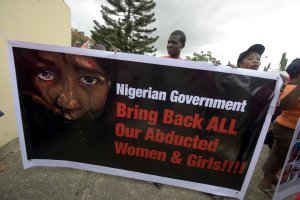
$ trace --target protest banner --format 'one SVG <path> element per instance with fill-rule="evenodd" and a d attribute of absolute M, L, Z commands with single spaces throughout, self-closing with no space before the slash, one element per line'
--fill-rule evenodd
<path fill-rule="evenodd" d="M 291 143 L 283 169 L 282 169 L 280 177 L 275 191 L 273 199 L 276 200 L 280 200 L 298 193 L 300 193 L 300 121 L 299 119 L 292 139 Z"/>
<path fill-rule="evenodd" d="M 35 166 L 61 166 L 81 169 L 172 185 L 242 199 L 248 186 L 268 128 L 282 82 L 278 73 L 270 73 L 228 68 L 205 63 L 112 52 L 10 41 L 9 46 L 12 79 L 13 83 L 21 149 L 24 168 Z"/>

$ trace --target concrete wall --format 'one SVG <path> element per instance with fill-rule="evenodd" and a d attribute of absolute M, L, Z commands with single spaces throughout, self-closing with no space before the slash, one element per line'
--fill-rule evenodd
<path fill-rule="evenodd" d="M 9 68 L 8 63 L 7 44 L 7 40 L 15 40 L 38 43 L 71 46 L 71 10 L 63 0 L 0 0 L 0 109 L 5 115 L 0 118 L 0 147 L 11 141 L 17 137 L 17 132 L 16 117 L 14 108 Z"/>

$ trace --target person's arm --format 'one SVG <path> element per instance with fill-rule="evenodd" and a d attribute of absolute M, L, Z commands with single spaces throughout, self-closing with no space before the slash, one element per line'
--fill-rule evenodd
<path fill-rule="evenodd" d="M 233 64 L 229 61 L 228 62 L 227 66 L 229 66 L 235 69 L 238 68 L 238 67 Z"/>
<path fill-rule="evenodd" d="M 214 66 L 216 66 L 221 65 L 221 64 L 220 60 L 213 60 L 212 62 Z"/>
<path fill-rule="evenodd" d="M 280 109 L 285 110 L 289 110 L 296 106 L 299 98 L 300 96 L 300 83 L 298 83 L 296 87 L 280 101 Z"/>

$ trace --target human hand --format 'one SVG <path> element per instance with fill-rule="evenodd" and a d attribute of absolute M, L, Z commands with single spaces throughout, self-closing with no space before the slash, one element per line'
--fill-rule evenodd
<path fill-rule="evenodd" d="M 25 91 L 21 93 L 26 96 L 30 96 L 33 102 L 34 102 L 45 107 L 47 110 L 51 110 L 54 114 L 63 114 L 62 111 L 62 110 L 55 106 L 48 103 L 43 99 L 37 95 L 31 92 L 30 92 Z"/>
<path fill-rule="evenodd" d="M 231 62 L 229 60 L 227 66 L 229 66 L 236 69 L 237 68 L 239 68 L 233 64 L 229 63 Z"/>
<path fill-rule="evenodd" d="M 216 66 L 221 65 L 221 64 L 220 60 L 213 60 L 212 62 L 214 66 Z"/>
<path fill-rule="evenodd" d="M 118 52 L 122 52 L 121 51 L 119 48 L 113 47 L 112 46 L 111 51 L 112 51 L 116 53 Z"/>

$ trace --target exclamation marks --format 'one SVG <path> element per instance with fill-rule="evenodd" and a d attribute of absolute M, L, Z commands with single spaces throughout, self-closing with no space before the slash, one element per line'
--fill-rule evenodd
<path fill-rule="evenodd" d="M 230 161 L 227 171 L 229 173 L 231 173 L 231 170 L 234 165 L 235 161 Z"/>
<path fill-rule="evenodd" d="M 241 165 L 239 172 L 241 174 L 242 174 L 246 167 L 246 162 L 243 162 Z"/>
<path fill-rule="evenodd" d="M 240 163 L 240 161 L 237 161 L 235 164 L 234 168 L 233 173 L 236 173 L 239 167 Z"/>
<path fill-rule="evenodd" d="M 225 171 L 226 167 L 228 163 L 228 160 L 225 160 L 223 163 L 221 170 L 222 172 Z"/>
<path fill-rule="evenodd" d="M 236 161 L 232 161 L 224 160 L 224 161 L 222 165 L 221 170 L 222 172 L 226 171 L 228 173 L 232 173 L 236 174 L 237 173 L 242 174 L 244 171 L 246 167 L 247 162 Z"/>

